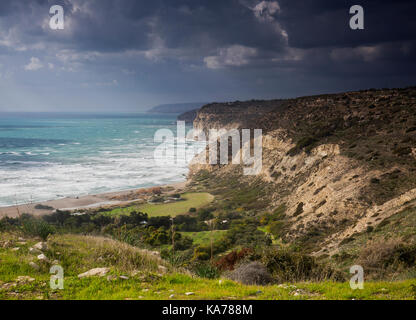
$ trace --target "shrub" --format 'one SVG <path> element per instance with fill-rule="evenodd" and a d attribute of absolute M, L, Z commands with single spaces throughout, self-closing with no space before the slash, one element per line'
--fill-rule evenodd
<path fill-rule="evenodd" d="M 256 261 L 241 265 L 229 274 L 228 277 L 232 280 L 248 285 L 266 285 L 272 283 L 272 277 L 265 266 L 259 262 Z"/>
<path fill-rule="evenodd" d="M 287 154 L 287 155 L 292 156 L 294 156 L 301 152 L 304 149 L 306 153 L 310 153 L 310 152 L 314 146 L 318 141 L 315 137 L 309 136 L 301 138 L 297 143 L 296 146 L 289 150 Z"/>
<path fill-rule="evenodd" d="M 161 257 L 165 260 L 171 265 L 175 267 L 186 267 L 188 262 L 191 260 L 193 254 L 193 250 L 179 251 L 174 251 L 171 249 L 166 248 L 161 250 Z"/>
<path fill-rule="evenodd" d="M 253 254 L 253 250 L 248 248 L 244 248 L 239 251 L 235 250 L 226 255 L 222 257 L 216 262 L 216 266 L 221 270 L 223 271 L 227 270 L 230 271 L 234 269 L 235 265 L 248 256 L 252 255 Z"/>
<path fill-rule="evenodd" d="M 339 272 L 335 270 L 328 265 L 318 263 L 314 257 L 299 252 L 295 252 L 289 249 L 271 249 L 265 251 L 262 256 L 262 260 L 261 260 L 277 281 L 281 283 L 284 282 L 315 281 L 331 280 L 338 281 L 344 280 L 344 276 Z"/>
<path fill-rule="evenodd" d="M 210 248 L 206 246 L 200 246 L 194 249 L 194 253 L 193 260 L 209 260 L 211 255 L 210 254 Z"/>
<path fill-rule="evenodd" d="M 197 213 L 198 216 L 198 220 L 203 221 L 205 221 L 210 220 L 214 218 L 214 216 L 211 211 L 212 210 L 204 209 L 199 209 Z"/>
<path fill-rule="evenodd" d="M 304 204 L 303 202 L 300 202 L 298 205 L 294 214 L 294 216 L 297 216 L 303 213 L 304 212 L 303 208 Z"/>
<path fill-rule="evenodd" d="M 285 223 L 282 221 L 275 221 L 270 224 L 269 229 L 270 233 L 276 238 L 278 238 L 282 236 L 282 232 L 285 226 Z"/>
<path fill-rule="evenodd" d="M 24 233 L 34 236 L 42 238 L 42 240 L 47 240 L 48 236 L 55 233 L 55 229 L 50 225 L 46 222 L 40 219 L 33 218 L 30 218 L 23 220 L 22 225 Z"/>
<path fill-rule="evenodd" d="M 192 247 L 193 243 L 193 241 L 191 237 L 185 236 L 180 235 L 180 233 L 177 233 L 175 234 L 179 236 L 179 240 L 178 238 L 177 240 L 175 236 L 175 250 L 177 250 L 181 251 L 186 250 Z"/>
<path fill-rule="evenodd" d="M 358 258 L 357 263 L 363 267 L 373 278 L 381 278 L 390 273 L 394 273 L 403 269 L 414 266 L 416 262 L 416 244 L 408 244 L 401 239 L 391 239 L 387 240 L 383 239 L 384 240 L 376 240 L 371 242 L 365 247 L 361 251 Z"/>
<path fill-rule="evenodd" d="M 210 263 L 206 263 L 201 262 L 194 264 L 192 267 L 192 269 L 198 276 L 203 278 L 214 279 L 219 277 L 219 272 L 217 268 Z"/>

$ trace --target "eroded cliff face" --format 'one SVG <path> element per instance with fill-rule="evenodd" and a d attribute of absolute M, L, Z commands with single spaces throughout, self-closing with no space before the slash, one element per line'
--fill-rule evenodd
<path fill-rule="evenodd" d="M 191 176 L 201 170 L 209 170 L 213 176 L 224 179 L 240 170 L 242 180 L 249 184 L 260 178 L 271 187 L 272 191 L 267 197 L 269 211 L 285 203 L 288 226 L 284 236 L 289 241 L 314 237 L 320 244 L 320 249 L 315 249 L 315 253 L 335 253 L 338 249 L 340 242 L 371 227 L 375 227 L 382 221 L 416 201 L 416 170 L 413 144 L 416 140 L 416 90 L 412 88 L 401 90 L 382 90 L 303 98 L 283 101 L 279 100 L 264 102 L 265 108 L 261 108 L 262 102 L 254 102 L 208 105 L 200 110 L 193 125 L 200 130 L 240 128 L 260 128 L 264 129 L 263 142 L 263 163 L 261 173 L 256 177 L 242 177 L 241 166 L 232 165 L 216 166 L 195 164 L 191 165 Z"/>

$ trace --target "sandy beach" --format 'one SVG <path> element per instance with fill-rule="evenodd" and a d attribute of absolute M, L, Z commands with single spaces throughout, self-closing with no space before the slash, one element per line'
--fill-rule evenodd
<path fill-rule="evenodd" d="M 50 214 L 57 210 L 79 210 L 91 208 L 97 208 L 109 206 L 121 206 L 144 199 L 139 196 L 141 190 L 152 189 L 150 188 L 140 188 L 142 189 L 137 189 L 114 192 L 105 193 L 93 195 L 89 195 L 71 198 L 65 198 L 41 202 L 39 203 L 23 204 L 15 206 L 1 207 L 0 210 L 0 218 L 7 217 L 16 217 L 24 213 L 30 214 L 34 216 L 40 216 Z M 187 186 L 187 181 L 179 183 L 152 187 L 153 188 L 160 187 L 163 191 L 174 192 L 178 192 Z"/>

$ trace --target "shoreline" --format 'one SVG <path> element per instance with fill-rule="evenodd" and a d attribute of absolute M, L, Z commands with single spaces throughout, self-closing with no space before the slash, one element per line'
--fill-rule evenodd
<path fill-rule="evenodd" d="M 159 188 L 163 189 L 172 188 L 169 192 L 173 192 L 178 191 L 186 187 L 188 180 L 178 183 L 161 185 L 150 187 L 125 190 L 77 197 L 68 197 L 60 199 L 50 200 L 35 203 L 15 205 L 14 206 L 0 207 L 0 219 L 6 217 L 14 218 L 24 213 L 30 214 L 37 217 L 50 214 L 57 210 L 65 210 L 69 211 L 96 208 L 107 206 L 127 205 L 127 204 L 143 200 L 143 197 L 134 199 L 129 198 L 135 195 L 137 196 L 140 191 L 146 190 L 154 188 Z M 40 205 L 51 208 L 35 208 Z"/>

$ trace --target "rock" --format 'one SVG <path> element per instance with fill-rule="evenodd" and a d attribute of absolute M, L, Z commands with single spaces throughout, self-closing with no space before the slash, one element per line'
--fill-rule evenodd
<path fill-rule="evenodd" d="M 193 292 L 188 292 L 184 294 L 187 296 L 191 296 L 196 294 Z"/>
<path fill-rule="evenodd" d="M 107 280 L 109 281 L 113 281 L 117 280 L 117 276 L 113 275 L 109 275 L 108 277 L 107 275 Z"/>
<path fill-rule="evenodd" d="M 176 295 L 172 294 L 168 297 L 171 299 L 175 297 L 175 296 Z"/>
<path fill-rule="evenodd" d="M 48 247 L 46 242 L 40 242 L 36 244 L 33 247 L 33 248 L 41 251 L 45 251 L 48 250 Z"/>
<path fill-rule="evenodd" d="M 7 283 L 3 284 L 1 288 L 7 290 L 8 290 L 17 286 L 17 284 L 15 283 Z"/>
<path fill-rule="evenodd" d="M 40 261 L 48 263 L 49 261 L 47 257 L 43 254 L 41 254 L 37 256 L 37 259 Z"/>
<path fill-rule="evenodd" d="M 78 278 L 82 278 L 96 276 L 102 277 L 106 275 L 110 270 L 109 268 L 95 268 L 83 273 L 78 275 Z"/>
<path fill-rule="evenodd" d="M 32 247 L 30 248 L 29 249 L 29 253 L 38 255 L 39 253 L 40 255 L 41 251 Z"/>
<path fill-rule="evenodd" d="M 262 294 L 264 292 L 260 290 L 259 290 L 255 293 L 258 295 Z"/>
<path fill-rule="evenodd" d="M 121 279 L 126 280 L 127 280 L 130 278 L 128 277 L 123 275 L 118 277 Z"/>
<path fill-rule="evenodd" d="M 16 247 L 14 248 L 10 250 L 15 252 L 20 250 L 20 248 L 18 247 Z"/>
<path fill-rule="evenodd" d="M 31 262 L 30 261 L 29 266 L 31 266 L 33 269 L 38 270 L 40 269 L 39 265 L 35 264 L 37 263 Z"/>
<path fill-rule="evenodd" d="M 159 264 L 158 269 L 161 273 L 166 273 L 168 269 L 164 266 L 160 265 Z"/>
<path fill-rule="evenodd" d="M 147 289 L 143 289 L 142 292 L 148 292 L 150 290 L 146 288 Z"/>
<path fill-rule="evenodd" d="M 35 279 L 28 276 L 19 276 L 16 280 L 17 282 L 22 283 L 31 282 L 35 281 Z"/>
<path fill-rule="evenodd" d="M 3 248 L 9 248 L 13 247 L 13 243 L 11 241 L 7 241 L 3 244 Z"/>

